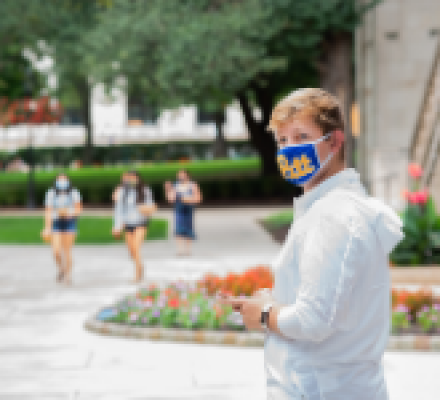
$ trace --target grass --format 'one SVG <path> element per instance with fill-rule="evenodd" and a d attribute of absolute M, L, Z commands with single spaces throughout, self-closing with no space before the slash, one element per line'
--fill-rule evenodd
<path fill-rule="evenodd" d="M 40 233 L 43 228 L 44 222 L 43 216 L 27 217 L 0 217 L 0 243 L 6 244 L 39 244 L 44 243 L 40 237 Z M 86 244 L 105 244 L 118 242 L 111 236 L 112 221 L 112 217 L 98 217 L 84 216 L 79 218 L 78 223 L 78 230 L 77 243 Z M 164 219 L 153 218 L 148 228 L 147 240 L 151 240 L 166 239 L 168 235 L 168 221 Z"/>
<path fill-rule="evenodd" d="M 273 228 L 278 228 L 282 226 L 289 225 L 293 222 L 293 211 L 291 210 L 287 210 L 274 214 L 270 215 L 262 220 L 262 221 L 265 225 L 270 227 Z"/>

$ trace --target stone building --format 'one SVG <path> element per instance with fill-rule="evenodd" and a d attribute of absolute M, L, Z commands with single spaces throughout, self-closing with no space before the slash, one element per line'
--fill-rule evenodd
<path fill-rule="evenodd" d="M 409 162 L 415 161 L 421 164 L 424 169 L 423 183 L 430 188 L 440 211 L 440 162 L 438 157 L 440 138 L 440 69 L 439 60 L 440 22 L 440 0 L 383 0 L 374 8 L 369 10 L 362 24 L 357 31 L 355 45 L 355 57 L 356 83 L 355 96 L 360 112 L 360 134 L 358 140 L 358 167 L 367 186 L 372 194 L 384 199 L 388 203 L 398 209 L 403 208 L 402 190 L 408 187 L 407 166 Z"/>

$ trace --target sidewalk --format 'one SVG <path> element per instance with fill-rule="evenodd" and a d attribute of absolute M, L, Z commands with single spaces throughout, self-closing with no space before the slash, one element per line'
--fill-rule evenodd
<path fill-rule="evenodd" d="M 49 400 L 56 399 L 95 400 L 156 399 L 233 400 L 265 400 L 265 387 L 262 349 L 220 347 L 201 345 L 141 341 L 92 335 L 83 329 L 83 323 L 95 310 L 136 289 L 129 282 L 133 276 L 133 267 L 122 244 L 102 246 L 77 246 L 74 255 L 74 287 L 67 288 L 54 284 L 55 270 L 49 248 L 45 246 L 0 246 L 0 400 Z M 175 258 L 173 240 L 144 243 L 143 251 L 146 267 L 147 281 L 168 280 L 182 277 L 194 279 L 209 271 L 224 273 L 229 270 L 239 271 L 259 263 L 270 263 L 279 248 L 255 223 L 255 219 L 267 215 L 270 209 L 249 209 L 198 210 L 196 222 L 198 237 L 192 258 Z M 440 354 L 386 353 L 385 366 L 391 400 L 437 400 L 440 396 L 440 383 L 435 375 L 440 363 Z M 162 215 L 171 218 L 171 212 L 164 210 Z"/>

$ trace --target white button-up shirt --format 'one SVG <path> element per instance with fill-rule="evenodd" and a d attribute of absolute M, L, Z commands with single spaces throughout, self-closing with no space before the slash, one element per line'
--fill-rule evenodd
<path fill-rule="evenodd" d="M 294 202 L 294 221 L 278 258 L 274 264 L 275 285 L 272 293 L 275 300 L 283 306 L 278 317 L 278 326 L 283 335 L 269 333 L 265 342 L 265 367 L 267 378 L 268 400 L 302 399 L 311 400 L 384 400 L 388 399 L 382 363 L 382 357 L 388 341 L 390 325 L 390 286 L 388 254 L 402 238 L 401 221 L 393 211 L 381 202 L 366 195 L 356 170 L 346 169 L 331 177 Z"/>

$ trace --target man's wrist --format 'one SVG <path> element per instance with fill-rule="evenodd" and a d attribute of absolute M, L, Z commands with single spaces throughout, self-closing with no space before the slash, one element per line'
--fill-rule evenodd
<path fill-rule="evenodd" d="M 274 332 L 279 334 L 280 332 L 278 328 L 277 319 L 278 314 L 280 310 L 280 307 L 276 305 L 273 305 L 270 310 L 269 313 L 267 327 L 268 325 L 268 331 Z"/>

